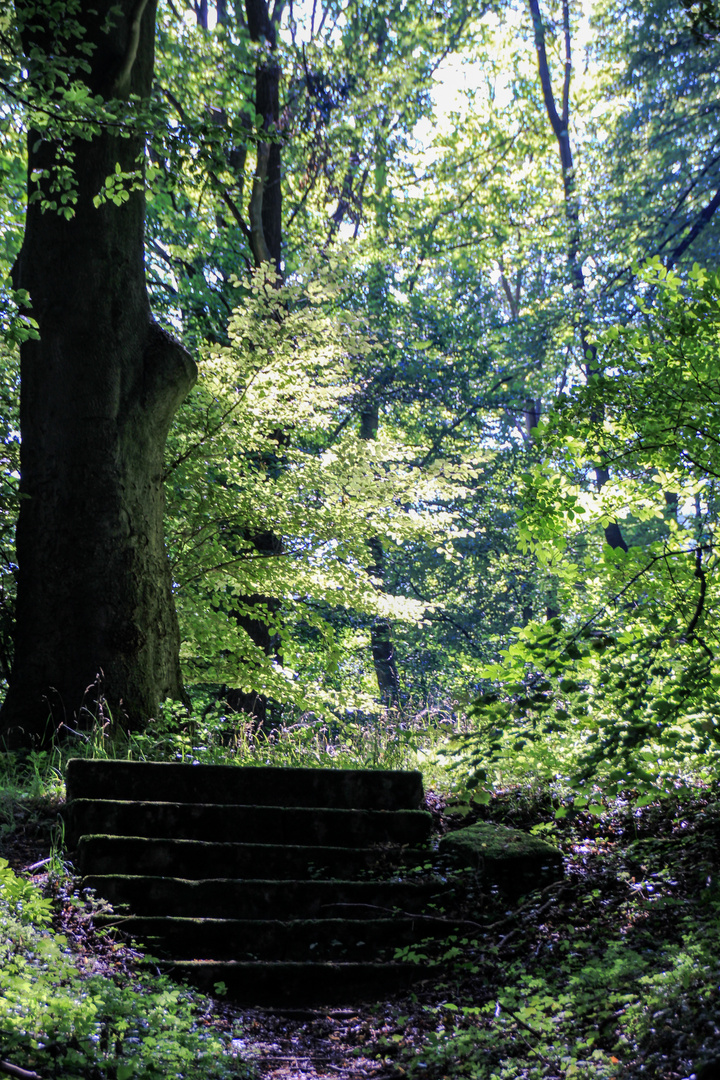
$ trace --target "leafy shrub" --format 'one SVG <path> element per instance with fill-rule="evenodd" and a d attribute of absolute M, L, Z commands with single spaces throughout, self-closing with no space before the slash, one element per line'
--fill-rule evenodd
<path fill-rule="evenodd" d="M 82 974 L 65 938 L 49 930 L 53 906 L 33 884 L 15 875 L 4 860 L 0 860 L 0 1033 L 4 1057 L 22 1067 L 67 1080 L 156 1080 L 174 1078 L 211 1080 L 250 1075 L 249 1069 L 233 1060 L 223 1039 L 210 1027 L 201 1025 L 199 1013 L 203 998 L 167 979 L 144 972 L 134 974 L 131 986 L 105 974 Z"/>

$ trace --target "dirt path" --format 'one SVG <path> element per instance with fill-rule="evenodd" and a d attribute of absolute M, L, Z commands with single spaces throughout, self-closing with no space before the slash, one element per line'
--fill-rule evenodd
<path fill-rule="evenodd" d="M 272 1013 L 266 1010 L 251 1010 L 235 1014 L 242 1022 L 246 1038 L 239 1040 L 238 1050 L 256 1065 L 263 1080 L 383 1080 L 402 1076 L 397 1070 L 390 1070 L 375 1056 L 374 1045 L 378 1033 L 385 1025 L 375 1013 L 377 1006 L 360 1005 L 356 1008 L 338 1009 L 287 1010 Z"/>

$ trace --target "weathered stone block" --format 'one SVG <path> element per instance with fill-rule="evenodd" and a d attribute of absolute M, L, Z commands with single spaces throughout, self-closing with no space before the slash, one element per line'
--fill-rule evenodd
<path fill-rule="evenodd" d="M 560 851 L 545 841 L 516 829 L 492 823 L 477 823 L 451 832 L 442 838 L 439 845 L 440 853 L 458 869 L 471 868 L 478 872 L 487 886 L 494 884 L 507 895 L 515 897 L 563 878 L 562 856 Z"/>

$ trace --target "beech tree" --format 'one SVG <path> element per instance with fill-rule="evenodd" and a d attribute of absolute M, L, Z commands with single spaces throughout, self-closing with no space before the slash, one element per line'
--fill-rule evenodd
<path fill-rule="evenodd" d="M 21 347 L 21 499 L 17 535 L 17 601 L 14 662 L 0 723 L 0 734 L 8 747 L 42 745 L 63 723 L 73 727 L 82 711 L 110 710 L 131 725 L 156 714 L 164 697 L 182 698 L 178 628 L 163 537 L 163 451 L 172 416 L 196 379 L 195 363 L 185 349 L 152 318 L 145 282 L 142 107 L 150 93 L 153 71 L 155 0 L 100 0 L 89 7 L 73 1 L 50 5 L 16 0 L 15 19 L 23 66 L 31 75 L 23 84 L 30 129 L 27 134 L 28 201 L 23 245 L 13 268 L 13 281 L 38 329 Z"/>

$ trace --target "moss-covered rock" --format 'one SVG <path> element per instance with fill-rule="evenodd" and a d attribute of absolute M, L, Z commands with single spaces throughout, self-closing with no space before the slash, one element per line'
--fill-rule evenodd
<path fill-rule="evenodd" d="M 481 875 L 485 885 L 495 884 L 503 892 L 512 896 L 518 896 L 563 878 L 562 856 L 560 851 L 545 841 L 516 829 L 491 823 L 478 823 L 451 832 L 441 839 L 439 847 L 440 853 L 457 868 L 473 868 Z"/>

